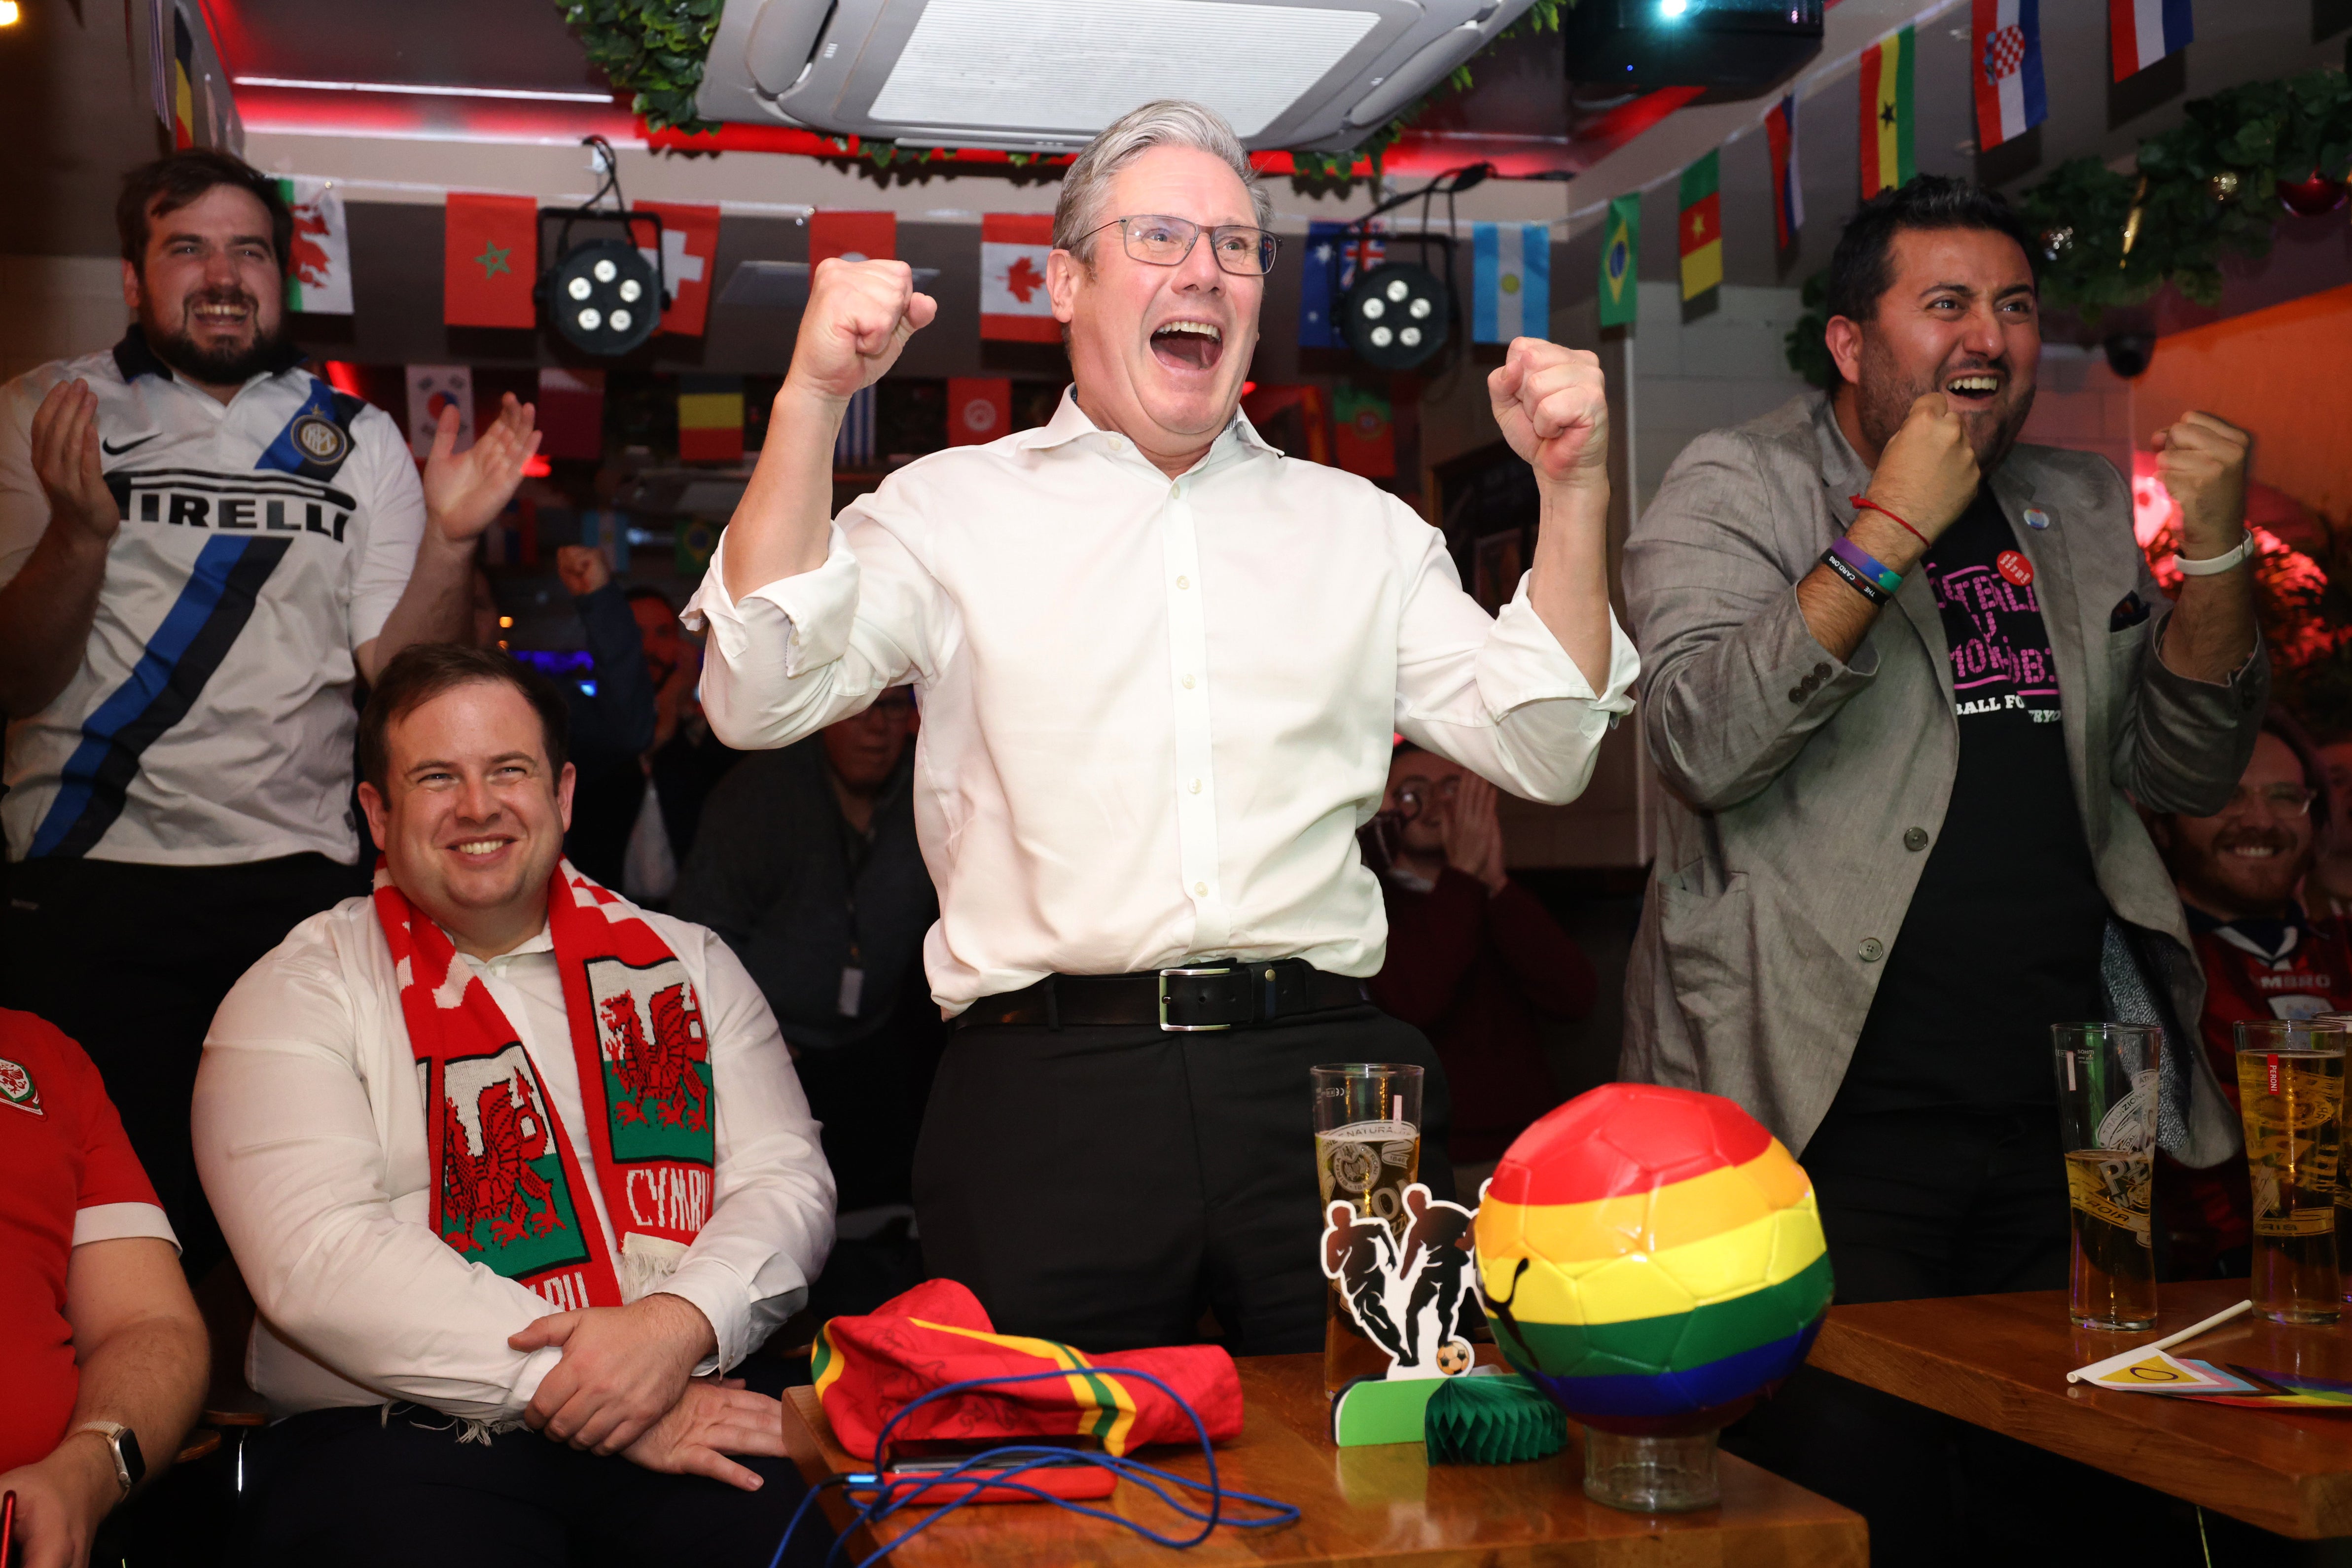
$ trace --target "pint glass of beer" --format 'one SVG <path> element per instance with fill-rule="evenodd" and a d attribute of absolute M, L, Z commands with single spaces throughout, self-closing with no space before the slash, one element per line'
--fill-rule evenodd
<path fill-rule="evenodd" d="M 2339 1169 L 2335 1198 L 2340 1284 L 2346 1302 L 2352 1302 L 2352 1190 L 2348 1190 L 2347 1174 Z M 2310 1021 L 2316 1027 L 2352 1030 L 2352 1013 L 2331 1013 L 2315 1016 Z M 2352 1047 L 2347 1047 L 2347 1055 L 2352 1055 Z"/>
<path fill-rule="evenodd" d="M 1392 1242 L 1402 1242 L 1405 1226 L 1404 1189 L 1418 1178 L 1423 1068 L 1411 1064 L 1347 1063 L 1311 1068 L 1316 1162 L 1323 1215 L 1336 1201 L 1348 1203 L 1362 1219 L 1384 1223 Z M 1358 1377 L 1382 1374 L 1389 1363 L 1388 1354 L 1361 1331 L 1349 1310 L 1345 1293 L 1351 1289 L 1379 1290 L 1370 1270 L 1372 1249 L 1359 1249 L 1327 1289 L 1326 1387 L 1334 1395 Z"/>
<path fill-rule="evenodd" d="M 2352 1034 L 2344 1025 L 2295 1021 L 2264 1021 L 2236 1024 L 2238 1085 L 2251 1181 L 2252 1246 L 2252 1292 L 2255 1313 L 2276 1323 L 2306 1324 L 2336 1321 L 2342 1308 L 2335 1204 L 2339 1163 L 2346 1046 Z"/>
<path fill-rule="evenodd" d="M 2107 1023 L 2054 1025 L 2056 1081 L 2067 1173 L 2071 1225 L 2070 1317 L 2078 1326 L 2110 1331 L 2147 1329 L 2157 1321 L 2157 1300 L 2151 1244 L 2151 1188 L 2159 1094 L 2159 1065 L 2164 1036 L 2159 1027 Z"/>

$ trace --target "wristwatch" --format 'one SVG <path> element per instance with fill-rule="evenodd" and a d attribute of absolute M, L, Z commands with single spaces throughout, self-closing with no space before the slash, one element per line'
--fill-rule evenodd
<path fill-rule="evenodd" d="M 145 1465 L 135 1433 L 123 1424 L 97 1419 L 76 1428 L 74 1433 L 95 1432 L 106 1438 L 112 1458 L 117 1480 L 126 1497 L 145 1475 Z"/>

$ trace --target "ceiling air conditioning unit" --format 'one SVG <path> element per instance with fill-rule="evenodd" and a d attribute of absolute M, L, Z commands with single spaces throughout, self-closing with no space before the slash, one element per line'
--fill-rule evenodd
<path fill-rule="evenodd" d="M 697 103 L 705 118 L 800 127 L 909 144 L 1051 153 L 1074 151 L 1126 111 L 1157 98 L 1193 99 L 1219 110 L 1251 149 L 1349 149 L 1486 46 L 1528 8 L 1533 0 L 727 0 Z"/>

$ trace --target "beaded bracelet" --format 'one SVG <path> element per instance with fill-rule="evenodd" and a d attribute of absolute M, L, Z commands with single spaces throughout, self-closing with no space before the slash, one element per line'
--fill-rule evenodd
<path fill-rule="evenodd" d="M 1843 537 L 1834 541 L 1821 561 L 1875 605 L 1884 605 L 1901 586 L 1904 578 Z"/>

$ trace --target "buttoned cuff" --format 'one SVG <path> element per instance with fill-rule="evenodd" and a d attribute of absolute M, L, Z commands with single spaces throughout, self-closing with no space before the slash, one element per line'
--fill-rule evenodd
<path fill-rule="evenodd" d="M 818 569 L 767 583 L 737 602 L 725 586 L 726 536 L 723 531 L 702 581 L 681 616 L 690 629 L 707 628 L 721 657 L 730 664 L 740 661 L 763 629 L 772 625 L 783 633 L 783 675 L 790 679 L 837 660 L 846 649 L 858 597 L 861 569 L 838 524 L 830 526 L 827 559 Z"/>
<path fill-rule="evenodd" d="M 1633 710 L 1631 689 L 1641 665 L 1634 647 L 1612 611 L 1609 672 L 1599 694 L 1528 599 L 1531 574 L 1524 574 L 1514 595 L 1497 616 L 1477 668 L 1479 694 L 1490 711 L 1500 717 L 1531 702 L 1561 700 L 1581 700 L 1613 717 Z"/>
<path fill-rule="evenodd" d="M 679 1297 L 698 1310 L 712 1327 L 717 1350 L 695 1367 L 693 1374 L 699 1377 L 737 1365 L 748 1353 L 751 1292 L 735 1270 L 715 1258 L 688 1259 L 658 1286 L 657 1292 Z"/>

